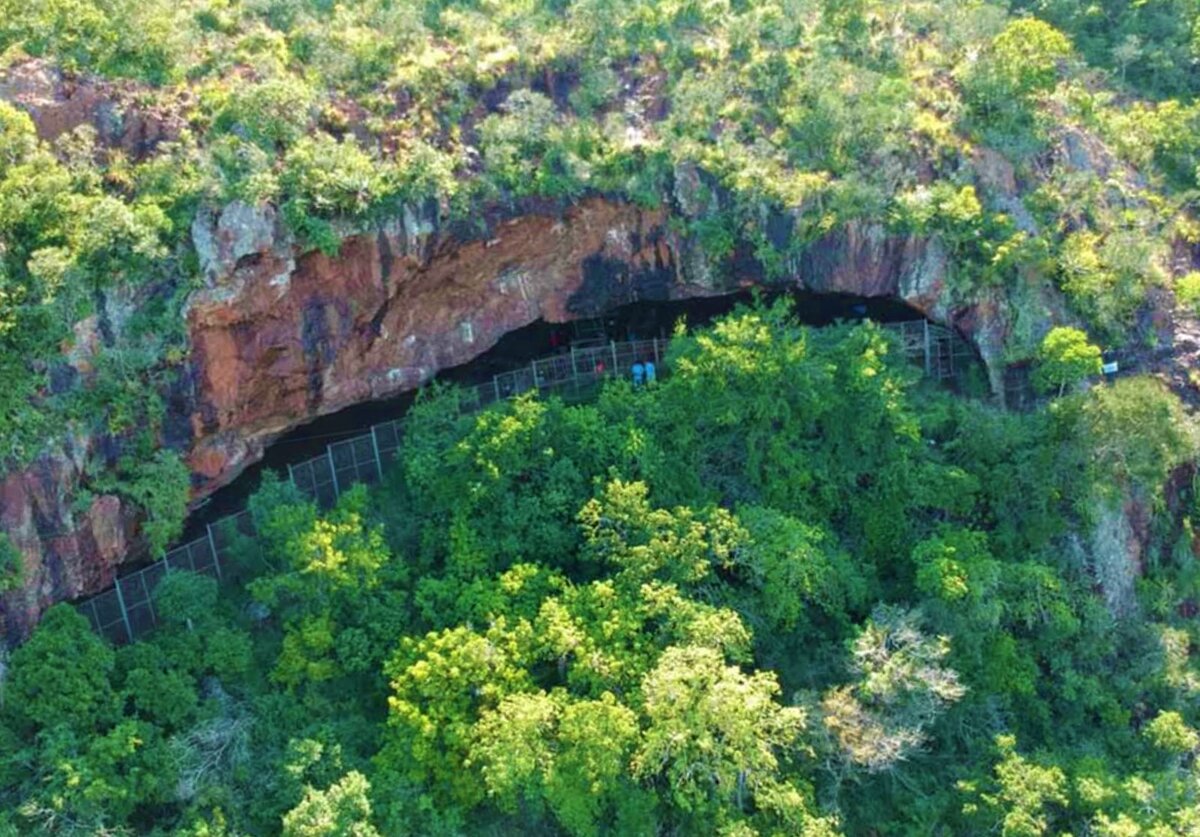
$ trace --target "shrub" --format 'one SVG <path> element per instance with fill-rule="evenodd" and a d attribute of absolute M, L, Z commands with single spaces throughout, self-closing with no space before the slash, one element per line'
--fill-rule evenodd
<path fill-rule="evenodd" d="M 1200 313 L 1200 271 L 1191 271 L 1176 280 L 1175 286 L 1176 296 L 1179 303 Z"/>
<path fill-rule="evenodd" d="M 14 545 L 6 532 L 0 531 L 0 593 L 20 587 L 24 580 L 23 558 L 20 552 Z"/>
<path fill-rule="evenodd" d="M 1101 348 L 1088 342 L 1085 332 L 1069 327 L 1056 327 L 1049 332 L 1043 340 L 1037 354 L 1037 366 L 1034 373 L 1034 385 L 1041 391 L 1046 392 L 1056 389 L 1061 396 L 1069 386 L 1102 372 Z"/>
<path fill-rule="evenodd" d="M 237 133 L 249 140 L 267 148 L 293 143 L 304 135 L 311 123 L 317 102 L 317 96 L 313 88 L 298 78 L 284 75 L 267 79 L 255 84 L 242 84 L 235 86 L 225 99 L 216 116 L 215 126 L 218 130 Z"/>

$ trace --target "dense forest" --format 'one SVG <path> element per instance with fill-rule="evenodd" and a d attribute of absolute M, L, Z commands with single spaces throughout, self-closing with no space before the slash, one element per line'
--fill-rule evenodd
<path fill-rule="evenodd" d="M 494 213 L 555 212 L 588 196 L 670 210 L 678 234 L 702 246 L 708 272 L 753 271 L 763 284 L 786 282 L 815 241 L 861 224 L 938 243 L 951 265 L 942 310 L 983 303 L 1009 312 L 1001 362 L 1028 362 L 1040 401 L 1025 412 L 941 389 L 905 362 L 888 333 L 870 323 L 807 329 L 784 303 L 755 302 L 701 330 L 678 328 L 661 380 L 640 388 L 616 379 L 581 401 L 525 396 L 468 416 L 451 386 L 423 391 L 394 465 L 378 488 L 355 487 L 324 511 L 270 475 L 250 502 L 257 537 L 237 545 L 236 584 L 172 572 L 154 594 L 168 625 L 132 645 L 111 647 L 68 605 L 57 605 L 0 666 L 0 834 L 367 835 L 501 834 L 650 835 L 1200 834 L 1200 539 L 1199 438 L 1186 393 L 1151 374 L 1101 375 L 1101 347 L 1150 351 L 1162 319 L 1194 317 L 1199 309 L 1200 7 L 1189 0 L 378 0 L 0 0 L 0 69 L 38 62 L 176 126 L 150 153 L 130 153 L 87 124 L 48 142 L 27 111 L 0 98 L 0 475 L 26 468 L 66 434 L 99 434 L 76 504 L 110 492 L 140 507 L 146 549 L 158 555 L 181 533 L 192 483 L 181 445 L 164 444 L 164 393 L 187 372 L 187 298 L 205 283 L 192 227 L 196 214 L 236 202 L 277 207 L 298 249 L 337 254 L 346 236 L 422 205 L 463 238 L 485 236 Z M 88 319 L 99 322 L 83 384 L 64 365 Z M 0 592 L 21 585 L 21 556 L 0 530 Z"/>
<path fill-rule="evenodd" d="M 528 396 L 464 417 L 455 389 L 433 389 L 416 405 L 397 464 L 379 489 L 354 488 L 324 514 L 285 483 L 268 480 L 250 503 L 259 536 L 240 547 L 244 587 L 172 572 L 156 591 L 167 626 L 131 646 L 110 648 L 71 607 L 59 604 L 11 659 L 0 731 L 6 823 L 13 832 L 347 835 L 526 833 L 613 834 L 1190 834 L 1200 825 L 1196 778 L 1198 676 L 1192 653 L 1200 578 L 1191 522 L 1200 510 L 1189 482 L 1165 487 L 1172 470 L 1196 454 L 1196 438 L 1177 398 L 1151 378 L 1131 378 L 1065 395 L 1035 413 L 1010 413 L 939 390 L 893 352 L 885 333 L 870 324 L 807 330 L 781 305 L 740 310 L 709 329 L 672 341 L 669 378 L 640 388 L 615 380 L 581 404 Z M 1134 579 L 1120 544 L 1078 542 L 1084 524 L 1112 525 L 1128 495 L 1151 507 L 1165 550 Z M 1075 362 L 1058 356 L 1042 366 L 1053 377 Z"/>

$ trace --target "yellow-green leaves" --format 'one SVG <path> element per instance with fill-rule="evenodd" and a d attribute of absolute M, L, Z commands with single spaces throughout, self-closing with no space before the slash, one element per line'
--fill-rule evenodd
<path fill-rule="evenodd" d="M 1072 327 L 1061 326 L 1051 329 L 1043 339 L 1038 351 L 1034 382 L 1039 389 L 1047 391 L 1057 388 L 1059 396 L 1063 394 L 1068 386 L 1100 374 L 1102 365 L 1100 348 L 1089 342 L 1085 333 Z"/>

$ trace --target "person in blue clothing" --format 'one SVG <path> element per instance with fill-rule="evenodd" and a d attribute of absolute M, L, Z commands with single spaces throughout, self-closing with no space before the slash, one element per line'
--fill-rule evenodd
<path fill-rule="evenodd" d="M 652 383 L 656 380 L 656 369 L 653 361 L 647 360 L 644 364 L 644 370 L 645 380 L 647 384 Z"/>
<path fill-rule="evenodd" d="M 642 386 L 645 380 L 645 366 L 640 362 L 636 362 L 631 366 L 633 384 L 636 388 Z"/>

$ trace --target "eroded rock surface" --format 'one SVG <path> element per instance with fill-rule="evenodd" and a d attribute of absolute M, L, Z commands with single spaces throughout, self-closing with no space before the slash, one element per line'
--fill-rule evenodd
<path fill-rule="evenodd" d="M 110 82 L 91 77 L 71 79 L 45 61 L 28 59 L 16 63 L 0 71 L 0 99 L 19 106 L 29 114 L 41 140 L 52 141 L 83 126 L 93 128 L 102 144 L 120 149 L 132 159 L 142 159 L 161 143 L 178 139 L 186 124 L 180 107 L 148 106 L 135 85 Z"/>
<path fill-rule="evenodd" d="M 718 295 L 764 280 L 757 272 L 723 264 L 717 271 L 695 244 L 672 230 L 666 209 L 649 210 L 592 197 L 560 213 L 528 214 L 492 223 L 488 236 L 465 240 L 439 228 L 436 207 L 407 207 L 388 225 L 347 235 L 337 256 L 297 250 L 272 208 L 236 204 L 200 212 L 192 229 L 205 280 L 186 307 L 190 354 L 186 372 L 168 394 L 170 441 L 185 447 L 197 501 L 239 475 L 276 437 L 313 418 L 370 399 L 384 398 L 420 385 L 442 369 L 463 364 L 490 348 L 505 334 L 540 319 L 560 322 L 595 314 L 632 301 Z M 24 554 L 27 585 L 4 599 L 8 636 L 21 636 L 50 602 L 95 592 L 111 582 L 116 566 L 137 542 L 135 513 L 114 497 L 98 497 L 82 510 L 74 508 L 86 440 L 6 479 L 1 524 Z M 787 282 L 814 290 L 902 298 L 940 320 L 1003 334 L 997 311 L 950 309 L 945 299 L 946 256 L 938 241 L 893 237 L 877 226 L 852 226 L 810 247 Z M 87 354 L 80 349 L 72 363 L 86 371 Z"/>

